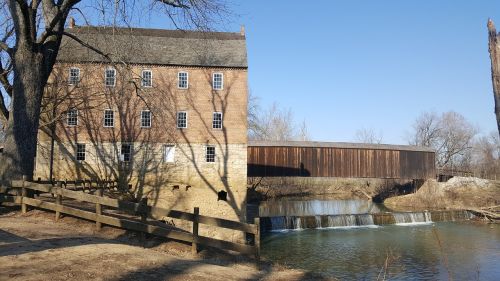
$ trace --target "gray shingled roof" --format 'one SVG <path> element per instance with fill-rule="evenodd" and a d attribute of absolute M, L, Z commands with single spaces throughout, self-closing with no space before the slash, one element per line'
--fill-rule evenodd
<path fill-rule="evenodd" d="M 335 142 L 327 142 L 305 141 L 248 141 L 248 147 L 254 146 L 259 147 L 267 146 L 274 147 L 320 147 L 343 148 L 370 149 L 391 150 L 413 151 L 430 152 L 436 152 L 431 148 L 418 146 L 402 145 L 376 144 L 355 143 Z"/>
<path fill-rule="evenodd" d="M 247 60 L 245 36 L 239 33 L 217 32 L 207 32 L 172 30 L 129 28 L 95 27 L 74 27 L 65 31 L 73 34 L 86 43 L 110 56 L 113 61 L 120 61 L 137 64 L 177 65 L 186 66 L 236 67 L 247 68 Z M 57 60 L 61 62 L 109 62 L 104 57 L 80 44 L 71 38 L 64 35 Z"/>

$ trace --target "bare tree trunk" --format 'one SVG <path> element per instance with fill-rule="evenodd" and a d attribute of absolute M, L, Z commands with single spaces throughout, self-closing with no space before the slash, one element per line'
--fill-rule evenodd
<path fill-rule="evenodd" d="M 28 178 L 32 180 L 34 168 L 34 160 L 36 155 L 37 137 L 39 122 L 40 108 L 43 89 L 46 83 L 43 60 L 43 54 L 35 52 L 19 43 L 14 58 L 14 77 L 11 115 L 8 121 L 7 131 L 4 151 L 0 159 L 0 173 L 2 181 L 5 180 L 20 179 L 25 174 Z"/>
<path fill-rule="evenodd" d="M 495 112 L 496 116 L 499 135 L 500 135 L 500 64 L 498 48 L 500 47 L 498 44 L 498 39 L 499 35 L 497 34 L 496 29 L 492 20 L 491 19 L 488 21 L 489 39 L 489 49 L 491 62 L 492 80 L 494 93 L 495 107 Z"/>

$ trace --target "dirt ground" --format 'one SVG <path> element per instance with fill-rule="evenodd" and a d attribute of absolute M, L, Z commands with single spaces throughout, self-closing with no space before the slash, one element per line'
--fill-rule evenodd
<path fill-rule="evenodd" d="M 455 177 L 446 182 L 437 182 L 434 180 L 427 180 L 424 184 L 416 193 L 400 196 L 388 198 L 383 202 L 386 206 L 394 210 L 402 210 L 415 209 L 417 210 L 426 209 L 430 210 L 435 209 L 459 209 L 489 207 L 500 205 L 500 181 L 495 181 L 482 179 L 471 177 Z"/>
<path fill-rule="evenodd" d="M 201 251 L 198 257 L 192 257 L 189 245 L 148 236 L 143 244 L 138 234 L 110 227 L 105 227 L 97 233 L 93 223 L 66 216 L 56 223 L 53 213 L 34 210 L 24 214 L 13 208 L 0 206 L 0 280 L 169 280 L 317 280 L 318 276 L 264 262 L 257 266 L 251 259 L 232 254 L 206 250 Z"/>

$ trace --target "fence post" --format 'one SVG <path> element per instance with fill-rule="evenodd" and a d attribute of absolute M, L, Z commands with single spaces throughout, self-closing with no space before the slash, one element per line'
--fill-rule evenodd
<path fill-rule="evenodd" d="M 27 211 L 27 205 L 25 203 L 25 199 L 23 199 L 27 197 L 27 189 L 25 187 L 26 176 L 24 174 L 22 177 L 21 197 L 21 209 L 22 213 L 26 213 Z"/>
<path fill-rule="evenodd" d="M 198 238 L 199 228 L 199 207 L 194 207 L 193 227 L 193 231 L 192 236 L 193 234 L 192 249 L 192 254 L 195 255 L 197 254 L 198 250 L 197 244 L 196 242 Z"/>
<path fill-rule="evenodd" d="M 145 224 L 147 223 L 148 207 L 147 203 L 148 199 L 149 198 L 145 197 L 140 200 L 140 213 L 141 221 L 144 225 Z M 141 232 L 141 241 L 143 244 L 143 246 L 145 246 L 146 238 L 146 232 Z"/>
<path fill-rule="evenodd" d="M 259 261 L 260 259 L 260 238 L 260 218 L 258 217 L 257 216 L 254 220 L 254 222 L 256 229 L 254 237 L 255 256 L 256 260 Z"/>
<path fill-rule="evenodd" d="M 56 196 L 56 202 L 55 200 L 56 206 L 55 221 L 57 222 L 60 218 L 60 213 L 59 209 L 62 203 L 62 195 L 60 194 L 62 187 L 62 181 L 60 181 L 57 183 Z"/>
<path fill-rule="evenodd" d="M 100 203 L 96 203 L 96 230 L 99 231 L 101 230 L 102 226 L 102 224 L 100 220 L 100 216 L 102 215 L 102 206 Z M 97 191 L 97 195 L 101 197 L 103 196 L 103 188 L 101 187 L 99 187 Z"/>

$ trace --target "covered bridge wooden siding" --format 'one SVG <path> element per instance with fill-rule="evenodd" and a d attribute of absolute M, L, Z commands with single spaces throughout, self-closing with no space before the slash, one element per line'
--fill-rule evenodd
<path fill-rule="evenodd" d="M 433 150 L 423 147 L 392 145 L 358 144 L 350 143 L 312 142 L 284 142 L 250 141 L 248 145 L 248 177 L 330 177 L 408 179 L 426 179 L 435 177 L 435 154 Z"/>

